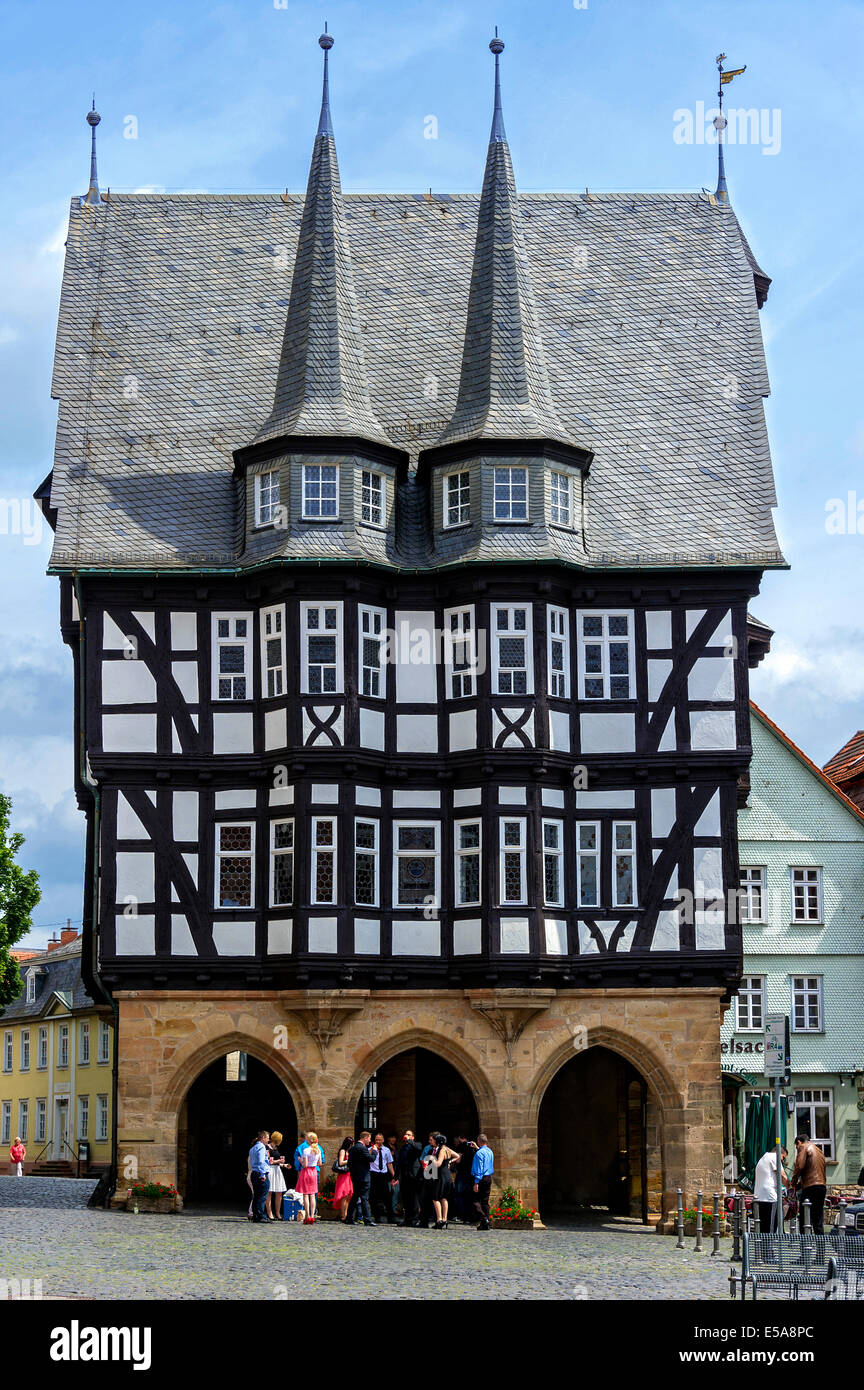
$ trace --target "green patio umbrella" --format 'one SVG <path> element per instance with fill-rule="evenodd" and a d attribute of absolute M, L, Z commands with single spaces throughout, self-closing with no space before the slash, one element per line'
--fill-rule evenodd
<path fill-rule="evenodd" d="M 761 1094 L 756 1094 L 751 1097 L 746 1113 L 742 1171 L 740 1177 L 740 1182 L 743 1187 L 752 1191 L 756 1166 L 765 1150 L 763 1145 L 765 1129 L 764 1106 L 765 1097 Z"/>

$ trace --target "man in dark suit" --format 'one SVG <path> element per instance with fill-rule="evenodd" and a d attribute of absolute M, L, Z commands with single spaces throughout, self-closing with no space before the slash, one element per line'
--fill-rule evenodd
<path fill-rule="evenodd" d="M 403 1210 L 403 1219 L 401 1224 L 406 1227 L 420 1225 L 419 1214 L 418 1191 L 421 1179 L 421 1145 L 414 1140 L 413 1130 L 406 1130 L 397 1153 L 396 1172 L 399 1183 L 399 1192 Z"/>
<path fill-rule="evenodd" d="M 369 1199 L 371 1182 L 370 1169 L 374 1154 L 371 1147 L 371 1133 L 364 1130 L 348 1153 L 348 1165 L 353 1189 L 353 1193 L 346 1217 L 346 1225 L 359 1224 L 357 1217 L 358 1210 L 366 1226 L 372 1226 L 376 1224 L 372 1217 Z"/>

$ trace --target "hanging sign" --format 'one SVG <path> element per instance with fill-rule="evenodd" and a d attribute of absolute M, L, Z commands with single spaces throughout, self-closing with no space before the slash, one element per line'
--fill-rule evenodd
<path fill-rule="evenodd" d="M 764 1077 L 775 1079 L 788 1079 L 790 1063 L 790 1033 L 788 1016 L 779 1014 L 766 1015 L 764 1042 Z"/>

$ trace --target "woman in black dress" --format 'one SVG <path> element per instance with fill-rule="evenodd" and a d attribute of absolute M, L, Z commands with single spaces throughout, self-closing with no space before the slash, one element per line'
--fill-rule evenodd
<path fill-rule="evenodd" d="M 460 1157 L 455 1151 L 447 1146 L 446 1138 L 443 1134 L 437 1133 L 433 1136 L 434 1144 L 431 1152 L 423 1162 L 434 1165 L 437 1171 L 433 1183 L 432 1198 L 436 1219 L 435 1230 L 447 1229 L 448 1224 L 448 1209 L 453 1187 L 452 1167 L 459 1163 Z"/>

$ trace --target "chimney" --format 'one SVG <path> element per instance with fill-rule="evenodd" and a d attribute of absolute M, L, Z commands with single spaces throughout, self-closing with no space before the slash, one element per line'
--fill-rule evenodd
<path fill-rule="evenodd" d="M 61 930 L 60 941 L 60 945 L 65 945 L 77 939 L 79 931 L 71 926 L 71 919 L 67 919 L 67 923 L 65 928 Z"/>
<path fill-rule="evenodd" d="M 55 933 L 51 938 L 47 944 L 47 951 L 51 951 L 57 949 L 62 943 L 60 937 Z"/>

